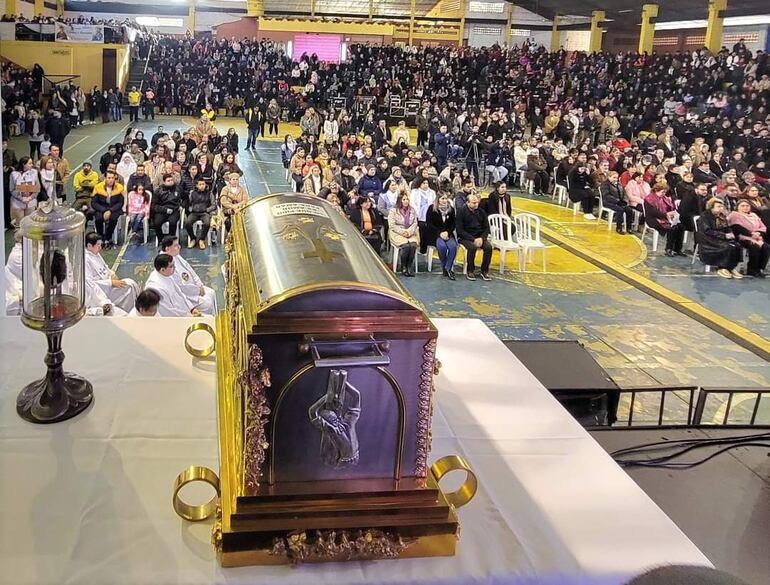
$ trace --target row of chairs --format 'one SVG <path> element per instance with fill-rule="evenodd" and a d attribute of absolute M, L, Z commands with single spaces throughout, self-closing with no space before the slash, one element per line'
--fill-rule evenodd
<path fill-rule="evenodd" d="M 525 272 L 527 260 L 534 261 L 536 251 L 541 250 L 543 272 L 546 272 L 547 262 L 546 258 L 547 250 L 541 239 L 540 228 L 540 217 L 527 213 L 519 213 L 512 218 L 501 214 L 495 214 L 488 216 L 490 229 L 489 241 L 493 248 L 499 250 L 499 274 L 504 272 L 506 256 L 508 252 L 518 253 L 519 266 L 520 272 Z M 460 243 L 456 263 L 463 265 L 463 274 L 467 274 L 467 264 L 468 250 Z M 436 247 L 428 245 L 426 249 L 426 262 L 427 272 L 432 272 L 432 263 Z M 391 262 L 393 271 L 397 271 L 399 259 L 399 248 L 392 246 L 392 258 Z M 414 263 L 414 271 L 418 273 L 418 256 L 416 253 Z M 515 225 L 515 234 L 513 229 Z"/>

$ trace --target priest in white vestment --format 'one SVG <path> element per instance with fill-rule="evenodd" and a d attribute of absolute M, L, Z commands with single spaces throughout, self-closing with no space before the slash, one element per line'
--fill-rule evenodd
<path fill-rule="evenodd" d="M 14 235 L 14 245 L 7 256 L 6 267 L 10 273 L 14 276 L 17 281 L 22 281 L 23 277 L 22 266 L 22 239 L 21 231 L 18 229 Z"/>
<path fill-rule="evenodd" d="M 134 307 L 135 300 L 140 290 L 138 285 L 133 279 L 118 279 L 100 255 L 102 244 L 102 238 L 95 231 L 86 235 L 85 270 L 85 280 L 98 285 L 110 301 L 126 313 Z"/>
<path fill-rule="evenodd" d="M 85 279 L 85 301 L 86 315 L 91 316 L 108 316 L 113 317 L 126 316 L 127 312 L 113 303 L 107 296 L 99 285 L 92 281 Z"/>
<path fill-rule="evenodd" d="M 153 289 L 161 296 L 157 314 L 164 317 L 173 316 L 199 316 L 201 312 L 186 296 L 173 276 L 176 267 L 174 257 L 162 252 L 154 260 L 154 269 L 145 283 L 145 289 Z"/>
<path fill-rule="evenodd" d="M 11 271 L 7 265 L 4 269 L 5 283 L 5 298 L 6 316 L 17 316 L 21 314 L 22 287 L 21 280 L 16 277 Z"/>
<path fill-rule="evenodd" d="M 174 236 L 165 236 L 161 243 L 161 251 L 173 257 L 175 266 L 173 277 L 188 300 L 204 314 L 211 315 L 216 314 L 216 295 L 214 290 L 210 287 L 205 286 L 200 278 L 192 267 L 180 254 L 181 247 L 178 238 Z"/>

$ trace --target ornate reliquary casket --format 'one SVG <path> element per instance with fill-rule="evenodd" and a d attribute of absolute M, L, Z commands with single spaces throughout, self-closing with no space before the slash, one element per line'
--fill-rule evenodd
<path fill-rule="evenodd" d="M 437 332 L 418 305 L 341 211 L 315 196 L 276 194 L 251 201 L 235 218 L 226 245 L 226 307 L 216 319 L 220 459 L 219 494 L 213 540 L 223 566 L 453 555 L 459 529 L 455 509 L 470 500 L 475 492 L 475 478 L 462 459 L 451 455 L 429 466 L 433 382 Z M 437 483 L 447 471 L 463 468 L 467 482 L 455 493 L 443 494 Z"/>

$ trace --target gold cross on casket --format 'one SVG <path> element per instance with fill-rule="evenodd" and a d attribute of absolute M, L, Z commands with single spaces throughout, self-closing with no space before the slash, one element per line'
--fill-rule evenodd
<path fill-rule="evenodd" d="M 302 238 L 313 246 L 313 250 L 302 252 L 302 259 L 318 258 L 323 263 L 329 263 L 333 262 L 334 258 L 344 256 L 340 253 L 327 248 L 324 239 L 328 239 L 334 241 L 339 241 L 343 239 L 344 235 L 329 226 L 323 225 L 317 227 L 315 237 L 311 236 L 299 223 L 289 223 L 279 232 L 275 235 L 282 237 L 285 240 L 289 241 Z"/>

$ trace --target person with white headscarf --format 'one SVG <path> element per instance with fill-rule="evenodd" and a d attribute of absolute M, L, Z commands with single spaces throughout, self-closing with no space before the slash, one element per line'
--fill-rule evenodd
<path fill-rule="evenodd" d="M 137 165 L 133 157 L 130 152 L 124 152 L 119 162 L 116 167 L 116 170 L 120 178 L 123 185 L 127 185 L 129 179 L 136 171 Z"/>

